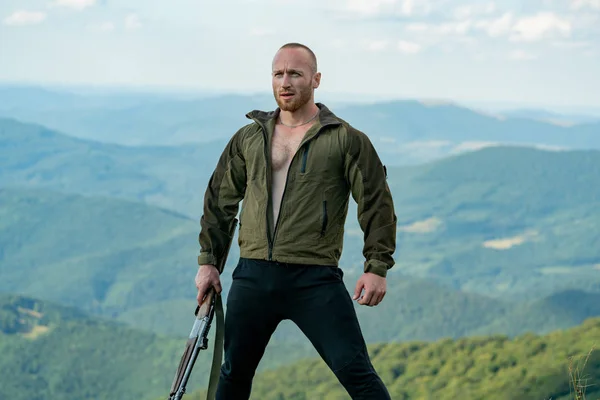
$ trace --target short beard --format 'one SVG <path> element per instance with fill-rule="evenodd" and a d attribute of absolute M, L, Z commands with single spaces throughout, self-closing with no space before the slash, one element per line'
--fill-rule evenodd
<path fill-rule="evenodd" d="M 277 103 L 279 107 L 282 111 L 295 112 L 306 104 L 311 100 L 312 96 L 312 91 L 310 86 L 305 87 L 300 90 L 296 90 L 295 95 L 300 97 L 296 97 L 291 101 L 284 101 L 280 99 L 277 90 L 274 90 L 274 96 Z"/>

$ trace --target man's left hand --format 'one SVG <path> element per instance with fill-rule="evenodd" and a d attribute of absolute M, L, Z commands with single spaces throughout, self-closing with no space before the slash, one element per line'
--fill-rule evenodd
<path fill-rule="evenodd" d="M 362 305 L 375 306 L 379 304 L 383 299 L 386 293 L 386 278 L 380 276 L 366 271 L 359 279 L 356 285 L 353 300 L 358 300 L 358 303 Z M 364 292 L 361 298 L 360 295 L 364 288 Z"/>

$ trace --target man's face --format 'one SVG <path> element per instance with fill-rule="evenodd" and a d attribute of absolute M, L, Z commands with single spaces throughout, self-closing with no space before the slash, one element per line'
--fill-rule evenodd
<path fill-rule="evenodd" d="M 304 49 L 298 48 L 287 48 L 279 50 L 273 60 L 272 77 L 272 83 L 273 93 L 276 101 L 281 110 L 293 112 L 297 110 L 309 102 L 312 98 L 314 88 L 318 87 L 320 74 L 313 74 L 310 55 Z"/>

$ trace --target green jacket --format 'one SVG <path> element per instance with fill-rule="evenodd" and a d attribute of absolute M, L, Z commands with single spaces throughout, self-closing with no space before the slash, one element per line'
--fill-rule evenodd
<path fill-rule="evenodd" d="M 277 225 L 272 233 L 270 228 L 272 218 L 270 188 L 270 143 L 279 109 L 269 112 L 255 110 L 245 115 L 254 121 L 240 128 L 229 141 L 220 157 L 206 189 L 199 237 L 200 251 L 197 264 L 217 264 L 217 259 L 224 256 L 224 250 L 231 239 L 228 232 L 231 221 L 237 216 L 240 200 L 242 204 L 239 220 L 240 257 L 304 264 L 337 265 L 342 251 L 344 227 L 350 193 L 357 204 L 358 220 L 364 234 L 364 270 L 384 277 L 394 264 L 393 254 L 396 246 L 396 217 L 391 193 L 387 183 L 387 172 L 371 142 L 366 135 L 336 116 L 323 104 L 316 103 L 321 110 L 319 118 L 306 134 L 291 162 Z"/>

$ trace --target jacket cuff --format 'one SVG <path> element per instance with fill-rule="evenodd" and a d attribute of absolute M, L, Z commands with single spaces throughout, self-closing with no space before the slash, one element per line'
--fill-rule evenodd
<path fill-rule="evenodd" d="M 375 259 L 371 259 L 371 260 L 366 261 L 364 265 L 364 273 L 369 272 L 385 278 L 387 276 L 388 266 L 387 264 L 381 261 Z"/>
<path fill-rule="evenodd" d="M 216 266 L 217 261 L 215 256 L 207 252 L 201 252 L 198 256 L 198 266 L 208 264 Z"/>

